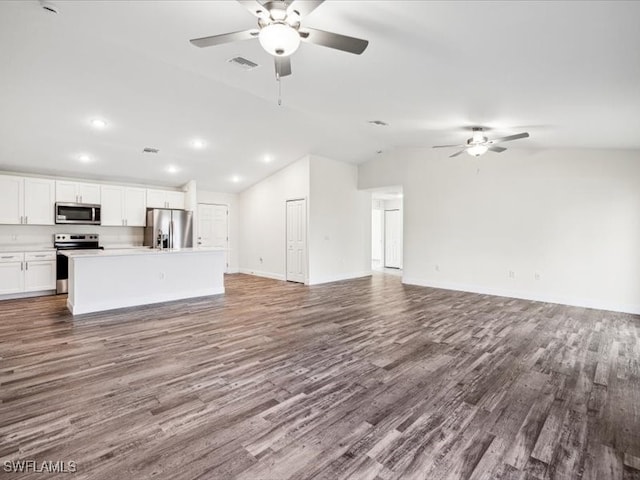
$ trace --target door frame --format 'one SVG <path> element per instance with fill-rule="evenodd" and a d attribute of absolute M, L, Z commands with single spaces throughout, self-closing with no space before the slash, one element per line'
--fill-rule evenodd
<path fill-rule="evenodd" d="M 309 203 L 306 197 L 285 198 L 284 210 L 285 224 L 284 261 L 284 277 L 285 281 L 291 281 L 287 279 L 288 271 L 287 239 L 288 225 L 288 217 L 287 210 L 288 202 L 299 201 L 304 201 L 305 219 L 305 223 L 304 227 L 305 233 L 304 271 L 303 284 L 308 285 L 309 277 L 309 262 L 308 258 L 309 252 L 309 228 L 308 213 Z M 298 281 L 291 280 L 292 282 L 299 283 Z"/>

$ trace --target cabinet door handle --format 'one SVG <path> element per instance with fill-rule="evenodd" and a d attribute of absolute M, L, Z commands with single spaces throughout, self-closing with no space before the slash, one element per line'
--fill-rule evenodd
<path fill-rule="evenodd" d="M 20 217 L 20 224 L 23 224 L 23 218 L 25 217 L 21 216 Z"/>
<path fill-rule="evenodd" d="M 25 262 L 25 270 L 28 270 L 28 262 Z"/>
<path fill-rule="evenodd" d="M 14 257 L 12 256 L 4 256 L 0 257 L 0 258 L 5 259 L 10 259 Z"/>
<path fill-rule="evenodd" d="M 128 226 L 128 219 L 125 219 L 125 226 Z"/>
<path fill-rule="evenodd" d="M 25 222 L 23 223 L 28 224 L 28 216 L 23 217 L 25 218 Z"/>
<path fill-rule="evenodd" d="M 83 198 L 81 194 L 80 196 L 80 203 L 84 202 L 83 201 Z"/>
<path fill-rule="evenodd" d="M 21 271 L 25 270 L 24 269 L 23 264 L 24 262 L 21 261 Z"/>
<path fill-rule="evenodd" d="M 46 254 L 43 254 L 39 255 L 33 255 L 37 258 L 39 258 L 46 257 Z"/>

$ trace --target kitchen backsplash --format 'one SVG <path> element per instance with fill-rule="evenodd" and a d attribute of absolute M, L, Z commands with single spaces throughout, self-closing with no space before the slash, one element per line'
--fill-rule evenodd
<path fill-rule="evenodd" d="M 143 227 L 107 227 L 83 225 L 58 225 L 48 226 L 26 225 L 0 225 L 0 247 L 5 246 L 15 247 L 23 245 L 30 246 L 53 246 L 53 235 L 57 233 L 96 233 L 100 235 L 100 245 L 142 245 L 143 241 L 144 231 Z"/>

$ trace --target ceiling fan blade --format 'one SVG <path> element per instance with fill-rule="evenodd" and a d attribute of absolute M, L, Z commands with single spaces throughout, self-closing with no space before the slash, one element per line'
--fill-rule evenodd
<path fill-rule="evenodd" d="M 457 156 L 465 152 L 467 150 L 465 149 L 462 150 L 457 152 L 449 156 L 449 158 L 452 158 Z"/>
<path fill-rule="evenodd" d="M 282 77 L 286 76 L 291 75 L 292 71 L 291 70 L 291 66 L 290 57 L 286 56 L 287 57 L 274 57 L 275 64 L 276 78 Z"/>
<path fill-rule="evenodd" d="M 314 10 L 324 2 L 324 0 L 305 0 L 303 1 L 299 0 L 295 0 L 287 7 L 287 15 L 293 12 L 297 12 L 300 17 L 303 18 L 310 14 Z"/>
<path fill-rule="evenodd" d="M 201 48 L 218 45 L 229 43 L 241 40 L 246 40 L 258 37 L 259 30 L 254 29 L 248 30 L 235 32 L 224 34 L 205 37 L 190 40 L 190 43 Z"/>
<path fill-rule="evenodd" d="M 442 148 L 459 147 L 464 147 L 467 145 L 438 145 L 436 146 L 431 147 L 434 148 Z"/>
<path fill-rule="evenodd" d="M 488 149 L 490 151 L 497 152 L 495 153 L 500 153 L 506 150 L 506 148 L 498 146 L 489 146 Z"/>
<path fill-rule="evenodd" d="M 235 0 L 242 5 L 254 15 L 259 18 L 269 17 L 269 11 L 261 4 L 256 0 Z"/>
<path fill-rule="evenodd" d="M 355 54 L 360 54 L 367 48 L 369 41 L 325 31 L 305 27 L 304 29 L 299 31 L 301 40 L 307 42 Z"/>
<path fill-rule="evenodd" d="M 529 137 L 529 135 L 527 132 L 523 133 L 508 136 L 496 139 L 490 140 L 486 143 L 492 144 L 519 139 Z"/>

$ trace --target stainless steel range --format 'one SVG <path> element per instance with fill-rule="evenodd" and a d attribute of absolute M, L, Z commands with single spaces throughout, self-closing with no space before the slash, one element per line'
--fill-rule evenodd
<path fill-rule="evenodd" d="M 68 293 L 68 257 L 61 254 L 61 250 L 101 250 L 104 248 L 99 245 L 99 238 L 98 234 L 54 234 L 54 246 L 57 250 L 56 273 L 56 288 L 57 294 Z"/>

